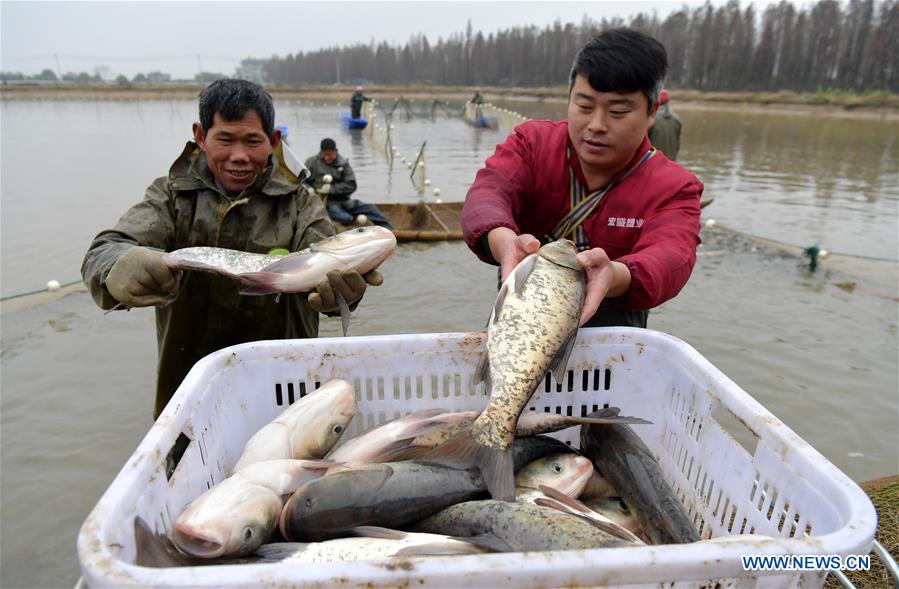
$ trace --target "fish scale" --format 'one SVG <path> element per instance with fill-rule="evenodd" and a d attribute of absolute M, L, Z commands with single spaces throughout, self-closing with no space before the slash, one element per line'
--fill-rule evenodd
<path fill-rule="evenodd" d="M 236 276 L 240 274 L 260 271 L 268 265 L 294 254 L 275 255 L 259 254 L 215 247 L 198 246 L 179 249 L 167 255 L 172 261 L 189 260 L 194 260 L 198 262 L 220 270 L 224 273 Z"/>
<path fill-rule="evenodd" d="M 428 458 L 453 466 L 466 468 L 477 465 L 493 498 L 514 502 L 514 478 L 509 450 L 513 441 L 518 418 L 536 388 L 552 366 L 557 376 L 566 370 L 567 358 L 576 334 L 585 292 L 585 272 L 576 259 L 577 250 L 570 240 L 558 240 L 547 244 L 521 261 L 503 283 L 488 322 L 486 352 L 477 369 L 477 378 L 488 385 L 489 404 L 468 430 L 434 451 Z"/>

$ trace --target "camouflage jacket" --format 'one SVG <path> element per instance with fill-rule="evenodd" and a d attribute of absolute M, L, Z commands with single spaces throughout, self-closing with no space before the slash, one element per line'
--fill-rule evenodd
<path fill-rule="evenodd" d="M 112 229 L 100 232 L 89 247 L 82 264 L 82 277 L 96 303 L 103 309 L 109 309 L 118 304 L 105 287 L 105 279 L 117 258 L 132 246 L 143 246 L 168 251 L 195 246 L 213 246 L 264 254 L 277 247 L 295 251 L 334 234 L 334 229 L 319 198 L 297 179 L 290 179 L 270 163 L 239 196 L 231 198 L 218 189 L 204 154 L 194 142 L 188 142 L 182 154 L 173 164 L 167 177 L 158 178 L 147 190 L 143 200 L 129 209 Z M 182 275 L 179 296 L 170 306 L 155 309 L 159 357 L 155 417 L 160 413 L 194 363 L 210 353 L 231 345 L 257 340 L 316 337 L 318 333 L 319 315 L 308 307 L 305 295 L 284 295 L 276 302 L 274 295 L 260 297 L 239 295 L 242 284 L 217 275 L 190 271 Z"/>

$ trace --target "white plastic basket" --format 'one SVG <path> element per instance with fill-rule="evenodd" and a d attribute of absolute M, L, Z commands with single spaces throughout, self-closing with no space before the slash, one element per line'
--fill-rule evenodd
<path fill-rule="evenodd" d="M 77 540 L 81 570 L 89 586 L 232 587 L 383 587 L 406 586 L 455 587 L 661 586 L 668 587 L 822 587 L 825 572 L 745 572 L 740 557 L 747 554 L 842 555 L 869 553 L 877 520 L 872 503 L 857 485 L 683 341 L 658 332 L 626 328 L 581 329 L 563 384 L 548 378 L 531 399 L 529 410 L 585 414 L 605 404 L 621 407 L 623 413 L 648 418 L 654 425 L 636 426 L 684 502 L 703 538 L 749 533 L 766 536 L 743 541 L 568 551 L 411 558 L 400 563 L 383 561 L 295 565 L 281 564 L 216 566 L 155 569 L 135 566 L 134 518 L 139 515 L 157 531 L 166 531 L 189 502 L 227 474 L 250 436 L 292 402 L 331 378 L 344 378 L 356 386 L 359 412 L 346 433 L 352 436 L 376 424 L 419 410 L 437 407 L 452 411 L 484 408 L 487 398 L 473 390 L 473 374 L 484 339 L 480 332 L 256 342 L 232 347 L 203 358 L 192 370 L 167 407 L 85 521 Z M 170 478 L 166 475 L 166 457 L 182 433 L 191 440 Z M 556 434 L 561 439 L 577 445 L 576 427 Z"/>

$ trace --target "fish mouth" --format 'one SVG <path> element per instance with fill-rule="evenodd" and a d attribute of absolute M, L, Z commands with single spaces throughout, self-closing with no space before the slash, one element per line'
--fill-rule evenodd
<path fill-rule="evenodd" d="M 185 553 L 202 558 L 215 558 L 223 555 L 225 551 L 225 546 L 223 542 L 209 536 L 190 526 L 181 524 L 174 527 L 172 540 L 176 547 Z"/>

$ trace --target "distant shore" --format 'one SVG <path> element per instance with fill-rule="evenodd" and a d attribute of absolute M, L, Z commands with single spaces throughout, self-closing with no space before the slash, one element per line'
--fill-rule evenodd
<path fill-rule="evenodd" d="M 671 89 L 672 102 L 676 109 L 728 109 L 818 114 L 871 118 L 899 118 L 899 95 L 880 93 L 859 94 L 836 92 L 801 93 L 791 92 L 711 92 Z M 204 85 L 146 84 L 42 84 L 17 83 L 0 85 L 0 100 L 157 100 L 194 99 L 202 89 Z M 422 85 L 388 86 L 366 86 L 366 94 L 383 99 L 403 96 L 408 98 L 462 101 L 472 96 L 472 87 L 461 87 Z M 524 88 L 482 87 L 481 91 L 487 101 L 503 101 L 508 100 L 559 103 L 567 101 L 567 87 Z M 309 86 L 295 87 L 270 85 L 266 87 L 276 99 L 345 100 L 352 91 L 352 86 Z"/>

